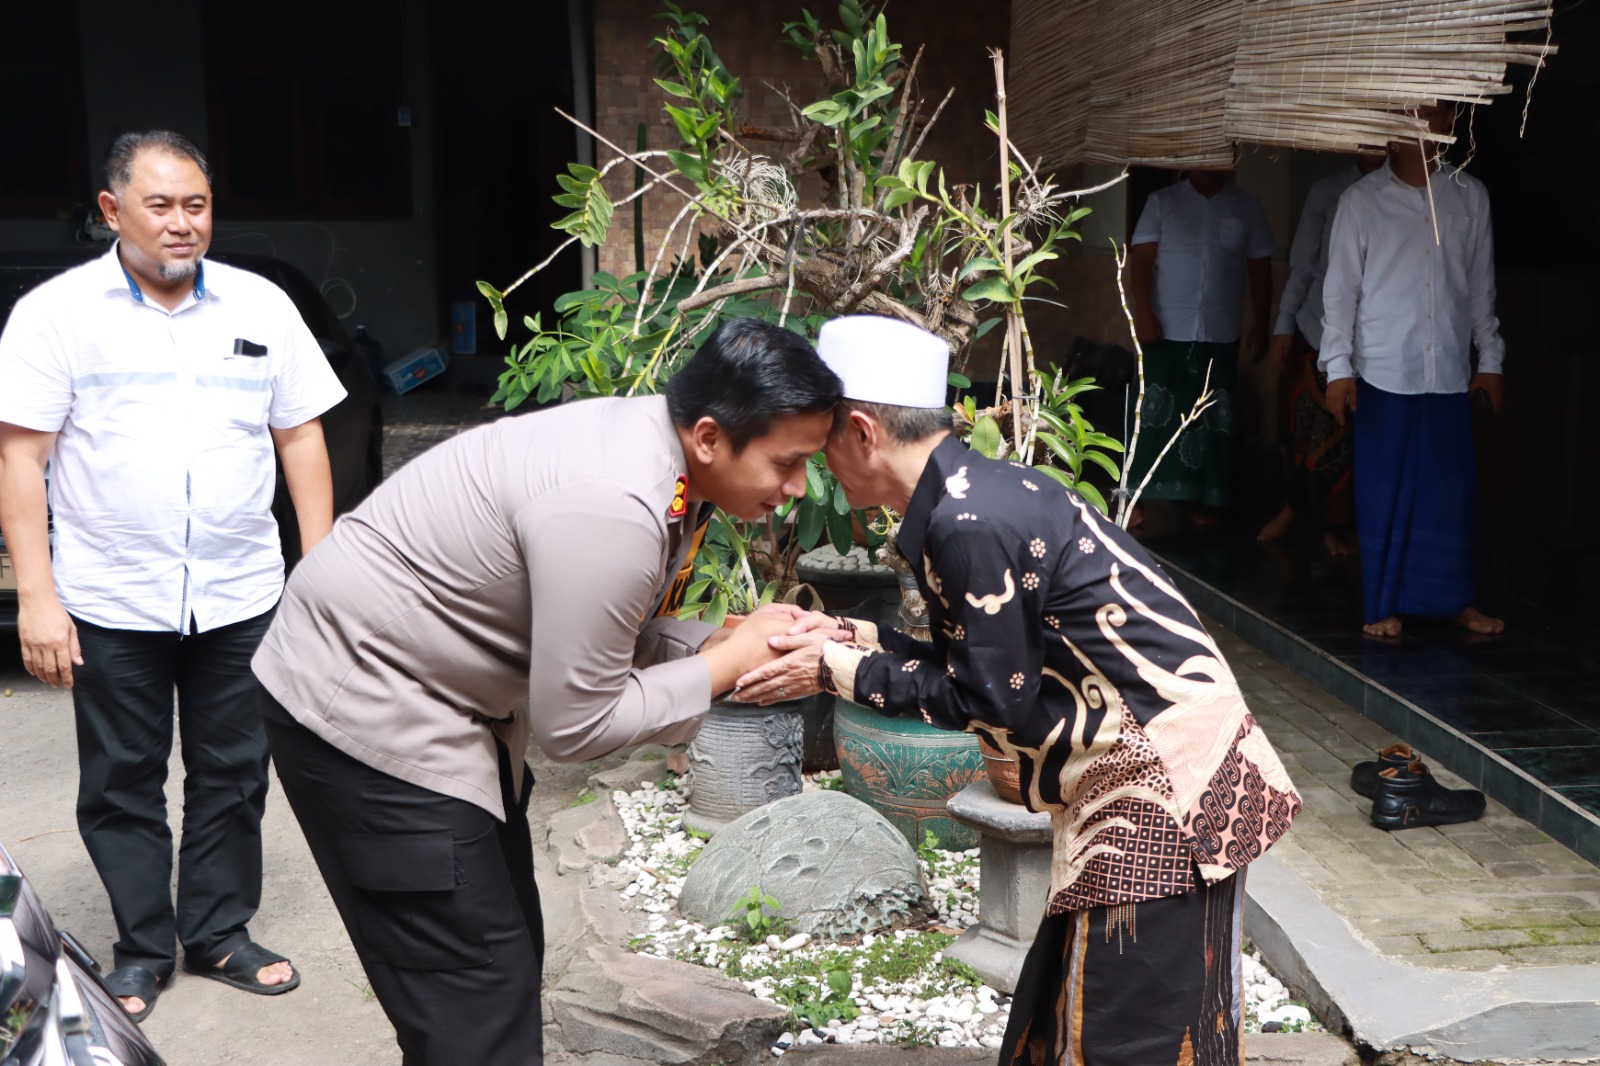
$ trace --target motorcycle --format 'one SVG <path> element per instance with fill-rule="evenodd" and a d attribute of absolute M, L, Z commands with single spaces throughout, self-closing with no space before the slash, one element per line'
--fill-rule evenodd
<path fill-rule="evenodd" d="M 5 847 L 0 844 L 0 1066 L 163 1066 L 162 1059 L 101 979 L 98 964 L 68 933 L 58 930 L 41 901 Z"/>

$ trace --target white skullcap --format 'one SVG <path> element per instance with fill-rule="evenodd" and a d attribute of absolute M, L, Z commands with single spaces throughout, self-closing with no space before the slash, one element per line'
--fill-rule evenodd
<path fill-rule="evenodd" d="M 950 352 L 947 343 L 928 331 L 896 319 L 866 315 L 835 318 L 823 324 L 816 347 L 820 357 L 842 381 L 844 398 L 914 408 L 944 408 Z"/>

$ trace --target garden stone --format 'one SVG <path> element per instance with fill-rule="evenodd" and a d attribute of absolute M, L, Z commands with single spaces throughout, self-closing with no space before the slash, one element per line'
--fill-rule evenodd
<path fill-rule="evenodd" d="M 799 932 L 825 936 L 852 935 L 918 925 L 936 916 L 915 853 L 894 826 L 870 807 L 840 792 L 820 790 L 775 801 L 730 823 L 706 845 L 690 870 L 679 898 L 680 908 L 691 919 L 710 925 L 726 922 L 738 901 L 755 885 L 780 902 L 784 918 Z"/>

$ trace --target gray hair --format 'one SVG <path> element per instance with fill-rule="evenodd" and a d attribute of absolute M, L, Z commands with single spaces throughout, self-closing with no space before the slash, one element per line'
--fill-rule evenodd
<path fill-rule="evenodd" d="M 839 431 L 847 423 L 850 411 L 858 411 L 870 415 L 880 423 L 890 440 L 899 444 L 913 444 L 939 433 L 953 430 L 953 414 L 949 408 L 928 408 L 910 407 L 862 401 L 845 398 L 835 411 L 834 430 Z"/>
<path fill-rule="evenodd" d="M 105 176 L 109 190 L 119 196 L 132 179 L 133 164 L 140 151 L 153 150 L 191 161 L 199 168 L 209 186 L 212 180 L 210 168 L 205 156 L 192 141 L 180 134 L 167 130 L 152 130 L 121 134 L 114 140 L 105 164 Z"/>

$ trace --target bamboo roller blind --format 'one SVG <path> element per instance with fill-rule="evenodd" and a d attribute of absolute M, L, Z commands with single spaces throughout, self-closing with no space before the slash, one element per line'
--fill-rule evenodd
<path fill-rule="evenodd" d="M 1480 104 L 1509 91 L 1504 79 L 1508 62 L 1539 66 L 1554 48 L 1549 42 L 1551 0 L 1013 0 L 1008 107 L 1013 140 L 1023 152 L 1051 168 L 1086 162 L 1182 167 L 1231 166 L 1237 143 L 1348 151 L 1421 135 L 1424 125 L 1402 111 L 1438 99 Z"/>

